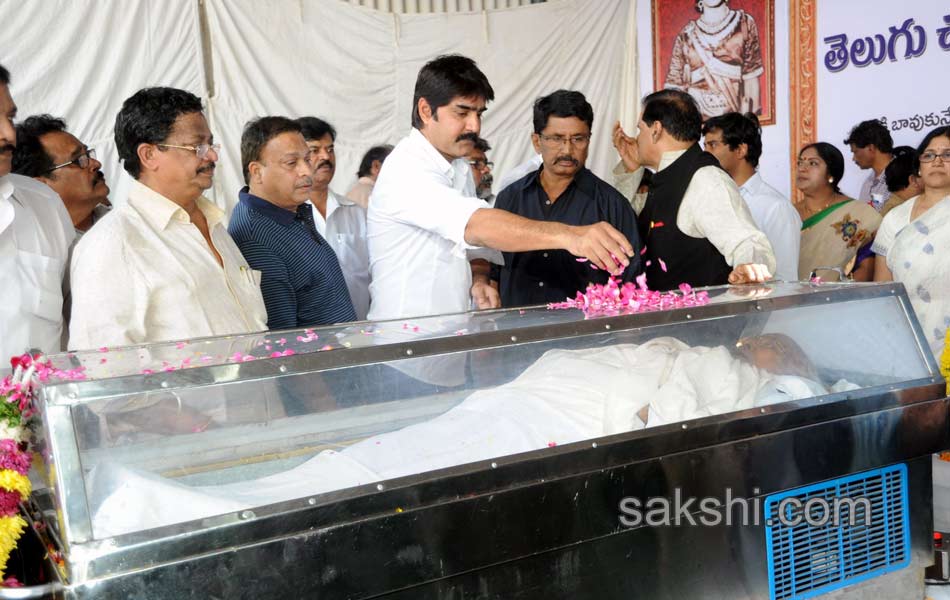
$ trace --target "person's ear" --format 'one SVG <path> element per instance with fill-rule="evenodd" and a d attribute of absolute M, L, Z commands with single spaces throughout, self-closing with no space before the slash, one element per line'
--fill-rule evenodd
<path fill-rule="evenodd" d="M 157 169 L 159 157 L 161 150 L 155 144 L 141 143 L 136 149 L 136 153 L 142 170 L 147 171 L 153 171 Z"/>
<path fill-rule="evenodd" d="M 531 138 L 532 144 L 534 149 L 537 154 L 541 154 L 541 150 L 540 137 L 538 133 L 532 133 Z"/>
<path fill-rule="evenodd" d="M 739 160 L 745 160 L 748 154 L 748 144 L 742 142 L 735 151 L 736 155 Z"/>
<path fill-rule="evenodd" d="M 424 126 L 433 120 L 437 120 L 435 117 L 435 113 L 428 102 L 424 97 L 420 97 L 417 104 L 417 111 Z"/>
<path fill-rule="evenodd" d="M 651 139 L 654 144 L 657 143 L 662 136 L 663 132 L 662 124 L 658 119 L 650 126 L 651 132 Z"/>
<path fill-rule="evenodd" d="M 252 183 L 259 185 L 262 183 L 262 176 L 263 164 L 257 161 L 253 161 L 248 164 L 249 178 L 249 184 Z"/>

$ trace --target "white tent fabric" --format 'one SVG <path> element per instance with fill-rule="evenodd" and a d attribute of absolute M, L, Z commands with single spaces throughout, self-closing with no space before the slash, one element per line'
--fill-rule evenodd
<path fill-rule="evenodd" d="M 122 197 L 129 180 L 118 161 L 113 138 L 114 118 L 124 100 L 138 89 L 153 85 L 165 85 L 182 88 L 203 96 L 205 88 L 202 64 L 197 3 L 192 0 L 135 1 L 113 0 L 0 0 L 0 17 L 4 38 L 0 53 L 0 62 L 12 72 L 11 92 L 19 108 L 19 119 L 44 112 L 66 119 L 70 131 L 96 151 L 115 198 Z"/>
<path fill-rule="evenodd" d="M 353 181 L 362 154 L 373 144 L 398 141 L 409 131 L 413 86 L 419 67 L 438 54 L 458 52 L 475 58 L 497 91 L 484 120 L 483 135 L 493 146 L 496 177 L 530 156 L 531 108 L 534 98 L 559 88 L 577 89 L 586 94 L 596 111 L 589 167 L 606 178 L 616 157 L 610 143 L 610 126 L 619 117 L 629 126 L 637 78 L 630 76 L 635 48 L 634 1 L 554 0 L 541 4 L 485 12 L 401 15 L 377 11 L 334 0 L 205 0 L 212 70 L 205 74 L 198 0 L 0 0 L 0 19 L 9 41 L 0 51 L 0 62 L 13 72 L 12 92 L 23 117 L 45 112 L 66 118 L 71 131 L 97 150 L 116 201 L 124 197 L 128 179 L 117 160 L 112 131 L 115 116 L 124 99 L 143 86 L 166 85 L 188 89 L 206 100 L 213 133 L 224 146 L 212 197 L 220 205 L 232 208 L 243 182 L 240 165 L 240 133 L 247 119 L 267 114 L 314 115 L 327 119 L 338 129 L 336 191 L 345 192 Z"/>
<path fill-rule="evenodd" d="M 331 187 L 344 194 L 354 179 L 361 155 L 373 144 L 396 142 L 409 132 L 414 81 L 421 65 L 439 54 L 457 52 L 474 58 L 493 84 L 496 98 L 485 115 L 482 134 L 493 147 L 490 157 L 495 163 L 496 176 L 531 155 L 532 105 L 536 97 L 560 88 L 580 89 L 595 108 L 594 137 L 588 166 L 605 177 L 616 159 L 610 140 L 610 127 L 620 115 L 623 86 L 637 78 L 624 78 L 626 37 L 634 3 L 591 0 L 557 0 L 543 4 L 491 12 L 413 15 L 395 15 L 353 6 L 336 0 L 304 0 L 298 4 L 279 0 L 214 2 L 207 3 L 215 85 L 211 106 L 214 130 L 227 149 L 219 164 L 216 187 L 231 207 L 241 184 L 239 145 L 241 127 L 248 119 L 266 114 L 313 115 L 324 118 L 337 128 L 337 173 Z"/>

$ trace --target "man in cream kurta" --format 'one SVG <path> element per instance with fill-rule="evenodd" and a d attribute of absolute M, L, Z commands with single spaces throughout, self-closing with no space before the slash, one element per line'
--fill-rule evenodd
<path fill-rule="evenodd" d="M 149 88 L 136 93 L 124 103 L 116 121 L 116 142 L 125 168 L 136 180 L 131 185 L 127 201 L 112 211 L 76 245 L 73 256 L 71 274 L 73 302 L 69 348 L 84 349 L 260 331 L 266 329 L 266 312 L 259 286 L 259 273 L 251 270 L 224 226 L 224 212 L 200 194 L 211 186 L 218 148 L 214 144 L 198 98 L 185 91 L 168 88 Z M 159 132 L 150 139 L 142 135 L 141 120 L 149 121 L 150 131 Z"/>

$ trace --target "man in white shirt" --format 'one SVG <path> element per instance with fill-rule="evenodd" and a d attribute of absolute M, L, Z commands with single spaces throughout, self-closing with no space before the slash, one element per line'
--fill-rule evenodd
<path fill-rule="evenodd" d="M 641 242 L 647 248 L 642 258 L 650 289 L 665 290 L 674 289 L 681 283 L 700 286 L 762 282 L 770 278 L 775 269 L 775 258 L 767 237 L 756 227 L 735 183 L 712 156 L 700 149 L 702 118 L 693 97 L 679 90 L 665 89 L 647 96 L 644 101 L 636 139 L 627 136 L 617 123 L 614 133 L 614 143 L 628 172 L 625 176 L 636 179 L 629 187 L 637 190 L 642 165 L 655 171 L 646 203 L 638 218 Z"/>
<path fill-rule="evenodd" d="M 433 59 L 420 70 L 415 86 L 411 133 L 399 142 L 382 167 L 368 206 L 368 235 L 372 281 L 370 291 L 372 302 L 368 318 L 378 320 L 468 311 L 473 298 L 479 308 L 498 307 L 500 300 L 497 290 L 490 284 L 488 259 L 498 260 L 498 254 L 484 249 L 518 252 L 545 249 L 564 249 L 591 260 L 597 266 L 616 273 L 626 267 L 634 251 L 628 239 L 605 222 L 576 228 L 559 223 L 532 221 L 505 211 L 489 208 L 476 195 L 469 165 L 465 159 L 479 135 L 482 115 L 494 93 L 487 79 L 471 59 L 456 54 Z"/>
<path fill-rule="evenodd" d="M 335 146 L 336 130 L 327 122 L 315 117 L 303 117 L 296 120 L 301 130 L 310 152 L 309 158 L 313 168 L 312 187 L 309 196 L 316 228 L 336 254 L 358 320 L 366 319 L 370 304 L 369 286 L 370 280 L 366 225 L 366 212 L 363 207 L 346 197 L 333 192 L 329 187 L 335 173 Z"/>
<path fill-rule="evenodd" d="M 386 158 L 392 150 L 393 146 L 385 144 L 372 147 L 363 155 L 357 174 L 358 179 L 345 196 L 366 210 L 368 206 L 369 198 L 381 167 Z"/>
<path fill-rule="evenodd" d="M 868 203 L 879 212 L 890 197 L 891 193 L 888 189 L 885 173 L 885 169 L 893 158 L 893 139 L 886 125 L 877 120 L 872 120 L 863 121 L 852 128 L 847 138 L 843 143 L 849 146 L 852 153 L 853 162 L 862 170 L 870 168 L 871 172 L 863 183 L 857 199 Z"/>
<path fill-rule="evenodd" d="M 776 260 L 775 278 L 792 282 L 798 279 L 799 250 L 801 237 L 801 219 L 791 202 L 763 180 L 757 169 L 762 150 L 761 131 L 755 114 L 744 115 L 735 112 L 708 119 L 703 125 L 704 149 L 718 159 L 721 166 L 734 180 L 759 229 L 766 235 L 773 249 Z"/>
<path fill-rule="evenodd" d="M 17 110 L 9 91 L 10 73 L 0 64 L 0 278 L 3 282 L 4 298 L 0 305 L 0 361 L 6 362 L 10 357 L 35 348 L 47 354 L 61 350 L 63 287 L 69 248 L 74 236 L 68 213 L 56 193 L 44 185 L 29 178 L 10 174 L 17 136 L 13 124 Z"/>
<path fill-rule="evenodd" d="M 124 102 L 115 122 L 116 145 L 125 169 L 133 178 L 126 203 L 121 203 L 84 236 L 74 250 L 71 273 L 73 303 L 69 345 L 73 350 L 262 331 L 266 328 L 266 312 L 259 286 L 259 273 L 252 271 L 225 228 L 223 211 L 201 195 L 212 183 L 219 147 L 214 142 L 199 99 L 188 91 L 162 87 L 142 89 Z"/>

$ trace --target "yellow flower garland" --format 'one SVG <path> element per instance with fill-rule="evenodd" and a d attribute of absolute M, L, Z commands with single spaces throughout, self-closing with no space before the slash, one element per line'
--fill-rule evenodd
<path fill-rule="evenodd" d="M 12 551 L 16 547 L 17 541 L 21 536 L 27 525 L 26 521 L 19 515 L 12 515 L 14 516 L 0 517 L 0 580 L 2 580 L 5 573 L 7 562 Z"/>
<path fill-rule="evenodd" d="M 29 497 L 31 490 L 31 483 L 27 477 L 15 471 L 8 469 L 4 469 L 0 471 L 0 488 L 12 491 L 18 492 L 24 501 Z"/>

